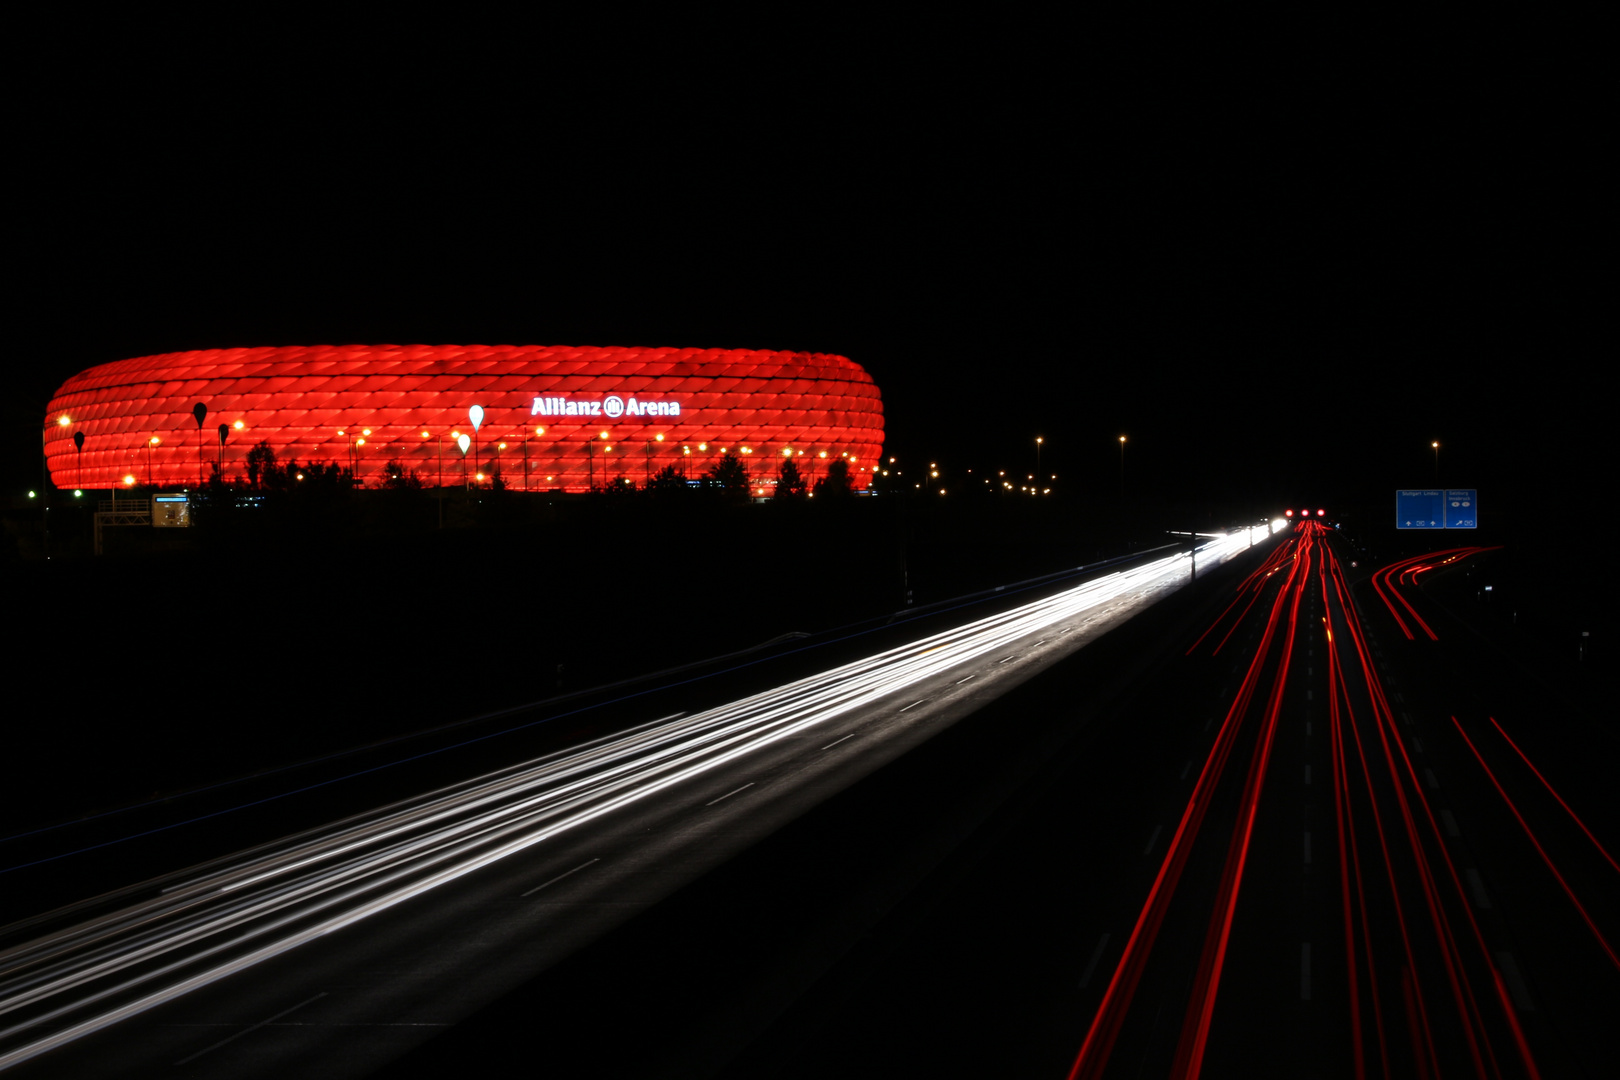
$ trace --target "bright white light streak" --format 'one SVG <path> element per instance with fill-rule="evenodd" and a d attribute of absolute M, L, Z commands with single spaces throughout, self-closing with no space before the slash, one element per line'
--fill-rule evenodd
<path fill-rule="evenodd" d="M 1183 552 L 1085 582 L 1058 593 L 701 713 L 666 718 L 242 853 L 227 867 L 210 864 L 189 881 L 119 911 L 0 953 L 0 1016 L 13 1015 L 14 1025 L 0 1032 L 0 1068 L 7 1067 L 321 937 L 578 826 L 839 717 L 861 712 L 895 716 L 893 698 L 910 688 L 1129 593 L 1141 594 L 1186 578 Z M 1253 529 L 1202 544 L 1200 557 L 1220 561 L 1248 547 Z"/>

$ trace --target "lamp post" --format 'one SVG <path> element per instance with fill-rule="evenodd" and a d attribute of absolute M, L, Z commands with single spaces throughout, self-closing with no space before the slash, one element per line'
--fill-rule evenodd
<path fill-rule="evenodd" d="M 1120 446 L 1120 492 L 1122 503 L 1125 496 L 1125 445 L 1127 440 L 1125 435 L 1121 434 L 1118 438 Z"/>
<path fill-rule="evenodd" d="M 464 433 L 456 435 L 456 443 L 462 455 L 463 470 L 464 476 L 464 487 L 470 491 L 470 477 L 467 472 L 467 468 L 465 459 L 472 440 Z"/>
<path fill-rule="evenodd" d="M 159 438 L 155 435 L 149 438 L 147 446 L 148 468 L 148 485 L 149 489 L 154 488 L 153 474 L 152 451 L 152 447 L 160 442 Z"/>
<path fill-rule="evenodd" d="M 199 449 L 198 464 L 198 486 L 201 487 L 203 474 L 203 442 L 202 429 L 207 413 L 207 406 L 201 402 L 197 402 L 193 409 L 193 415 L 197 424 L 199 440 L 198 445 Z"/>
<path fill-rule="evenodd" d="M 1434 452 L 1435 466 L 1435 486 L 1439 487 L 1439 476 L 1438 472 L 1439 464 L 1439 455 L 1440 443 L 1434 440 L 1431 445 Z"/>
<path fill-rule="evenodd" d="M 1037 461 L 1037 476 L 1039 476 L 1041 470 L 1040 461 L 1043 442 L 1043 437 L 1037 436 L 1035 442 Z"/>
<path fill-rule="evenodd" d="M 478 455 L 476 439 L 485 414 L 483 407 L 474 403 L 468 410 L 469 419 L 474 429 L 473 441 L 475 465 L 477 464 Z"/>

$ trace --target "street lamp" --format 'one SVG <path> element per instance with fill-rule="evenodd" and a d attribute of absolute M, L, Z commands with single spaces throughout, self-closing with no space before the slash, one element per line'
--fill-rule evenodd
<path fill-rule="evenodd" d="M 1037 436 L 1035 440 L 1037 459 L 1037 474 L 1040 474 L 1040 463 L 1041 451 L 1043 443 L 1043 437 Z"/>
<path fill-rule="evenodd" d="M 1122 502 L 1125 495 L 1125 446 L 1127 439 L 1123 433 L 1118 438 L 1120 446 L 1120 491 Z"/>
<path fill-rule="evenodd" d="M 1434 452 L 1435 464 L 1435 486 L 1439 487 L 1439 475 L 1438 475 L 1440 442 L 1434 440 L 1431 445 Z"/>
<path fill-rule="evenodd" d="M 529 462 L 528 441 L 529 433 L 525 427 L 524 438 L 524 490 L 526 493 L 529 489 Z M 543 436 L 546 429 L 542 426 L 537 426 L 534 433 L 537 436 Z"/>
<path fill-rule="evenodd" d="M 149 440 L 147 445 L 148 469 L 148 487 L 153 488 L 152 447 L 159 443 L 160 439 L 154 435 Z"/>
<path fill-rule="evenodd" d="M 473 438 L 475 465 L 477 464 L 478 453 L 476 446 L 477 435 L 485 415 L 483 407 L 474 403 L 468 410 L 469 419 L 474 429 L 474 434 Z"/>

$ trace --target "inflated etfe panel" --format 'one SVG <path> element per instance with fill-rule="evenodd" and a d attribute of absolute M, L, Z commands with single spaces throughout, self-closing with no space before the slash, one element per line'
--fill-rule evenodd
<path fill-rule="evenodd" d="M 582 491 L 627 479 L 639 485 L 669 464 L 695 478 L 729 452 L 739 457 L 762 483 L 773 483 L 783 457 L 791 455 L 810 481 L 834 459 L 847 459 L 857 487 L 866 487 L 882 447 L 883 419 L 879 390 L 864 369 L 843 356 L 775 351 L 628 347 L 351 345 L 200 350 L 128 359 L 92 367 L 68 380 L 51 399 L 45 421 L 45 450 L 53 482 L 63 488 L 183 487 L 197 484 L 217 461 L 226 479 L 247 475 L 246 454 L 253 445 L 267 440 L 281 462 L 337 462 L 370 487 L 382 483 L 390 460 L 412 470 L 429 486 L 459 486 L 500 475 L 510 489 Z M 476 432 L 469 413 L 475 405 L 484 411 Z M 200 429 L 193 414 L 198 403 L 207 407 Z M 462 433 L 471 441 L 464 453 L 457 444 Z"/>

